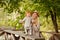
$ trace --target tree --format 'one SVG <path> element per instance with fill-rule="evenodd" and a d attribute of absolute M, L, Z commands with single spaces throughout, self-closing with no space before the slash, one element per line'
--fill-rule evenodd
<path fill-rule="evenodd" d="M 35 0 L 34 3 L 39 3 L 41 6 L 41 4 L 45 6 L 44 7 L 47 8 L 44 10 L 48 10 L 50 13 L 51 17 L 55 30 L 56 33 L 58 33 L 58 29 L 57 18 L 56 19 L 57 14 L 60 14 L 58 13 L 57 12 L 58 9 L 56 9 L 60 7 L 59 5 L 60 3 L 59 4 L 60 1 L 58 0 L 37 0 L 39 1 Z M 42 7 L 42 8 L 43 8 L 43 7 Z"/>
<path fill-rule="evenodd" d="M 45 14 L 48 15 L 45 17 L 51 16 L 51 19 L 53 23 L 55 30 L 56 33 L 58 33 L 58 29 L 57 18 L 55 17 L 60 16 L 57 14 L 60 14 L 60 12 L 58 11 L 60 8 L 59 4 L 60 6 L 60 1 L 58 0 L 1 0 L 0 3 L 0 7 L 3 7 L 5 12 L 7 9 L 8 13 L 14 12 L 12 11 L 17 11 L 21 14 L 24 15 L 24 11 L 27 10 L 31 10 L 32 11 L 36 10 L 40 12 L 43 12 L 43 16 Z M 48 13 L 44 13 L 46 12 L 50 12 Z"/>

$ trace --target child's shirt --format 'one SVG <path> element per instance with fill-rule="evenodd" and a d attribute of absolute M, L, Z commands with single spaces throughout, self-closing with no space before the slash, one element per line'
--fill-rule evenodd
<path fill-rule="evenodd" d="M 24 27 L 31 27 L 32 23 L 31 25 L 32 18 L 30 17 L 26 17 L 22 20 L 24 23 Z"/>

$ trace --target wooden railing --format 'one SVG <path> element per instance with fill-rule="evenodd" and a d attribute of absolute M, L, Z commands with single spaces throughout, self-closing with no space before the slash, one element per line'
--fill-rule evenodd
<path fill-rule="evenodd" d="M 28 39 L 31 39 L 31 40 L 45 40 L 45 38 L 43 37 L 42 33 L 48 33 L 48 34 L 60 34 L 60 33 L 55 33 L 55 32 L 40 31 L 40 35 L 41 35 L 41 37 L 27 36 L 24 34 L 24 31 L 19 31 L 14 29 L 14 30 L 2 29 L 0 28 L 0 31 L 2 31 L 2 33 L 0 33 L 1 36 L 3 34 L 5 35 L 5 40 L 28 40 Z M 10 39 L 8 38 L 8 35 L 10 35 Z M 14 30 L 15 30 L 15 31 Z M 16 36 L 17 35 L 17 36 Z"/>
<path fill-rule="evenodd" d="M 27 36 L 24 34 L 24 31 L 13 31 L 14 30 L 0 29 L 1 31 L 3 31 L 3 33 L 5 35 L 5 40 L 28 40 L 29 39 L 29 40 L 45 40 L 42 34 L 41 34 L 41 31 L 40 34 L 41 36 L 40 37 L 35 37 L 35 36 Z M 8 38 L 8 35 L 10 35 L 10 39 Z M 16 36 L 16 35 L 18 35 Z M 18 37 L 17 37 L 18 36 Z"/>

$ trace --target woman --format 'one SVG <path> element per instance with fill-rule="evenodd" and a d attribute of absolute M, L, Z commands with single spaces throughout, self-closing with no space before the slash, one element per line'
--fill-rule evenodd
<path fill-rule="evenodd" d="M 38 12 L 36 11 L 34 11 L 32 15 L 32 21 L 33 33 L 34 36 L 39 37 L 40 36 L 39 33 L 40 25 Z"/>

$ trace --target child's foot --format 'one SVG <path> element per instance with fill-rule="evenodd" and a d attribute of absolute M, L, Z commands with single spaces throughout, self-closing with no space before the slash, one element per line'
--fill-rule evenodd
<path fill-rule="evenodd" d="M 29 34 L 29 36 L 32 36 L 32 34 Z"/>
<path fill-rule="evenodd" d="M 31 32 L 29 35 L 32 36 Z"/>

